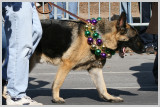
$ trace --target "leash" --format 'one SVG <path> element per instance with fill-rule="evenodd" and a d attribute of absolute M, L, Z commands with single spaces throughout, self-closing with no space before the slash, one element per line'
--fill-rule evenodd
<path fill-rule="evenodd" d="M 88 24 L 88 23 L 89 22 L 84 19 L 74 14 L 59 6 L 51 2 L 49 2 L 47 3 L 51 6 L 51 10 L 46 12 L 41 12 L 36 5 L 36 1 L 35 4 L 35 5 L 38 12 L 42 14 L 46 14 L 50 13 L 53 9 L 53 5 L 54 6 L 63 11 L 73 16 L 74 17 L 75 17 L 79 20 L 80 20 L 85 23 Z"/>

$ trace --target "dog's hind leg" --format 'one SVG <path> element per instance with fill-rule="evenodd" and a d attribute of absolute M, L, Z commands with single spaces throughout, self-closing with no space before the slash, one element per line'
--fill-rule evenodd
<path fill-rule="evenodd" d="M 107 91 L 105 83 L 103 76 L 102 69 L 100 68 L 93 68 L 89 70 L 89 73 L 97 89 L 99 93 L 100 97 L 108 101 L 113 102 L 122 102 L 123 100 L 123 99 L 119 97 L 115 97 L 109 94 Z"/>
<path fill-rule="evenodd" d="M 29 61 L 29 71 L 30 73 L 38 61 L 39 59 L 37 58 L 39 58 L 37 54 L 35 52 L 31 57 Z"/>
<path fill-rule="evenodd" d="M 70 71 L 72 67 L 72 64 L 68 61 L 63 61 L 63 63 L 61 63 L 57 73 L 54 81 L 52 87 L 52 91 L 53 101 L 57 103 L 63 103 L 66 101 L 64 99 L 59 96 L 60 87 L 61 87 L 67 75 Z"/>

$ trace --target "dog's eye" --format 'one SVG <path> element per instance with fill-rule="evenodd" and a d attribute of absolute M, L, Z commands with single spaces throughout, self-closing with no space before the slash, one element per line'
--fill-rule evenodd
<path fill-rule="evenodd" d="M 123 35 L 127 33 L 128 29 L 124 28 L 120 30 L 120 34 Z"/>

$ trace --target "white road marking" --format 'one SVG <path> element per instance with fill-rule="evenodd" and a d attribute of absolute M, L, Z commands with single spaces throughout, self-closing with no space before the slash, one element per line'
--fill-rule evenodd
<path fill-rule="evenodd" d="M 122 72 L 115 72 L 109 71 L 107 72 L 103 72 L 103 74 L 124 74 L 122 73 L 127 74 L 140 73 L 153 73 L 150 71 L 145 71 L 143 72 L 139 71 L 135 71 L 127 72 L 129 71 L 124 72 L 126 71 Z M 30 76 L 35 75 L 55 75 L 56 73 L 57 72 L 51 73 L 47 73 L 43 72 L 45 73 L 30 73 Z M 86 72 L 82 71 L 84 72 L 78 72 L 74 71 L 76 72 L 71 72 L 68 74 L 85 74 L 89 75 L 87 71 Z"/>
<path fill-rule="evenodd" d="M 159 87 L 155 86 L 145 86 L 141 87 L 137 86 L 138 87 L 107 87 L 107 89 L 137 89 L 141 88 L 146 89 L 152 89 L 150 88 L 154 89 Z M 92 89 L 97 89 L 94 87 L 90 87 L 86 88 L 60 88 L 63 89 L 79 89 L 84 90 L 89 89 L 87 90 Z M 51 90 L 51 87 L 50 89 L 46 88 L 48 89 L 42 88 L 38 88 L 34 89 L 27 89 L 31 91 L 36 90 Z"/>

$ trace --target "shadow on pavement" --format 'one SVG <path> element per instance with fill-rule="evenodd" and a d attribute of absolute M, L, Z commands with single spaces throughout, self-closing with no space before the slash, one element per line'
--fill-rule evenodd
<path fill-rule="evenodd" d="M 147 71 L 151 71 L 152 73 L 153 63 L 143 63 L 139 66 L 135 66 L 130 68 L 130 70 L 143 72 Z"/>
<path fill-rule="evenodd" d="M 62 95 L 64 99 L 70 98 L 81 97 L 87 97 L 87 98 L 102 102 L 107 102 L 105 101 L 99 97 L 99 95 L 96 89 L 61 89 L 61 97 Z M 111 95 L 115 96 L 126 95 L 133 95 L 131 96 L 138 95 L 127 91 L 125 91 L 114 89 L 108 89 L 108 91 Z"/>
<path fill-rule="evenodd" d="M 41 88 L 49 84 L 50 83 L 45 81 L 39 80 L 36 81 L 36 78 L 30 77 L 29 78 L 29 83 L 28 88 L 34 89 Z M 32 83 L 33 81 L 34 83 L 34 84 Z M 36 83 L 37 84 L 35 84 L 35 83 Z"/>
<path fill-rule="evenodd" d="M 139 71 L 137 74 L 137 72 L 132 75 L 135 76 L 137 79 L 137 81 L 141 88 L 140 87 L 139 91 L 158 91 L 158 88 L 156 84 L 155 85 L 154 77 L 152 71 L 153 67 L 153 63 L 143 63 L 139 66 L 135 66 L 130 68 L 130 70 L 135 71 Z"/>
<path fill-rule="evenodd" d="M 98 101 L 103 102 L 107 102 L 105 101 L 99 97 L 98 93 L 96 89 L 60 89 L 60 96 L 64 98 L 65 99 L 71 98 L 75 98 L 78 97 L 76 98 L 84 97 Z M 29 80 L 29 90 L 27 90 L 27 95 L 31 97 L 32 98 L 34 98 L 40 96 L 46 96 L 51 97 L 51 101 L 52 99 L 52 89 L 50 88 L 42 88 L 45 86 L 49 84 L 49 82 L 44 81 L 40 80 L 42 81 L 36 81 L 36 78 L 30 77 Z M 109 88 L 107 89 L 110 94 L 114 96 L 118 96 L 123 95 L 133 96 L 138 95 L 133 93 L 132 93 L 128 91 L 124 91 L 116 89 L 111 89 Z"/>
<path fill-rule="evenodd" d="M 64 98 L 64 99 L 73 98 L 87 97 L 87 98 L 102 102 L 107 102 L 105 101 L 99 97 L 98 93 L 96 89 L 61 89 L 60 92 L 60 96 Z M 33 90 L 27 91 L 27 95 L 28 95 L 32 98 L 40 96 L 50 96 L 52 101 L 52 94 L 51 89 L 43 89 L 41 90 Z M 108 89 L 108 91 L 111 95 L 116 96 L 124 95 L 133 96 L 137 95 L 139 94 L 130 93 L 132 92 L 125 91 L 114 89 Z"/>

